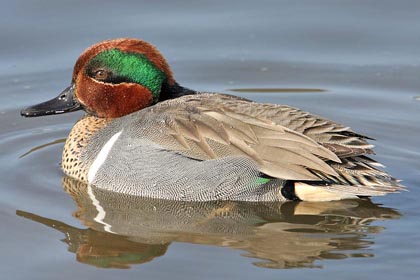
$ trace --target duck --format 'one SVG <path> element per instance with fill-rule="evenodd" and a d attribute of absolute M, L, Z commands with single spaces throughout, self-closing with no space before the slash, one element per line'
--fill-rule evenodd
<path fill-rule="evenodd" d="M 243 201 L 330 201 L 348 199 L 356 199 L 398 192 L 405 189 L 398 180 L 382 170 L 383 165 L 371 158 L 374 146 L 369 142 L 372 138 L 355 132 L 348 127 L 322 117 L 286 105 L 255 102 L 251 100 L 229 94 L 197 91 L 181 86 L 175 79 L 169 64 L 155 46 L 143 40 L 132 38 L 119 38 L 100 42 L 86 49 L 77 60 L 74 66 L 71 84 L 55 98 L 22 110 L 21 115 L 27 117 L 52 115 L 84 110 L 85 114 L 72 128 L 63 148 L 61 167 L 66 176 L 93 187 L 122 194 L 179 201 L 211 201 L 220 200 Z"/>

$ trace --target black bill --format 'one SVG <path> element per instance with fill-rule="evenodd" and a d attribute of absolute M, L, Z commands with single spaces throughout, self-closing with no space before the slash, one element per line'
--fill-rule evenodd
<path fill-rule="evenodd" d="M 82 107 L 78 101 L 74 97 L 74 85 L 71 85 L 62 92 L 55 98 L 45 102 L 26 108 L 21 111 L 21 115 L 27 117 L 35 117 L 48 115 L 59 114 L 75 111 L 82 109 Z"/>

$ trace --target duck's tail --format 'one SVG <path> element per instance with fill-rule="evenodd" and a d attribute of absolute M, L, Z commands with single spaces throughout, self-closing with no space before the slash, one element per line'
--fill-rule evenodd
<path fill-rule="evenodd" d="M 390 193 L 398 192 L 407 189 L 399 183 L 401 181 L 394 178 L 385 172 L 376 167 L 383 167 L 381 164 L 366 156 L 361 156 L 342 158 L 342 163 L 331 163 L 330 165 L 336 172 L 339 176 L 332 176 L 320 173 L 314 173 L 323 180 L 322 183 L 309 181 L 299 182 L 294 182 L 294 193 L 300 200 L 307 201 L 326 201 L 348 199 L 369 196 L 381 196 Z"/>

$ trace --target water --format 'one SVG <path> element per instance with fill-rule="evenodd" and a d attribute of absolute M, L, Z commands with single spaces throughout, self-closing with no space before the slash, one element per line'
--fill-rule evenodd
<path fill-rule="evenodd" d="M 2 43 L 0 47 L 0 208 L 0 249 L 0 273 L 8 279 L 55 279 L 84 278 L 113 279 L 117 278 L 190 279 L 238 278 L 247 279 L 312 278 L 369 279 L 380 277 L 388 279 L 415 278 L 420 271 L 420 224 L 418 203 L 420 179 L 419 112 L 420 66 L 419 1 L 308 1 L 223 1 L 193 2 L 171 1 L 155 3 L 148 1 L 107 2 L 99 1 L 3 1 L 0 16 Z M 296 203 L 258 205 L 241 203 L 178 203 L 122 197 L 86 187 L 64 178 L 59 166 L 63 141 L 81 113 L 30 119 L 20 118 L 19 109 L 54 97 L 69 84 L 73 64 L 82 50 L 97 41 L 124 36 L 143 38 L 157 45 L 172 66 L 177 80 L 183 85 L 194 89 L 234 93 L 257 101 L 289 104 L 335 120 L 376 139 L 376 159 L 385 164 L 388 172 L 403 180 L 410 191 L 366 201 L 352 201 L 314 204 Z"/>

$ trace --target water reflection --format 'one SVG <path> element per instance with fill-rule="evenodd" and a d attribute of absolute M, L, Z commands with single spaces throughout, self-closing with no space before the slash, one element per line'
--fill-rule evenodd
<path fill-rule="evenodd" d="M 74 216 L 87 226 L 87 229 L 80 229 L 58 221 L 21 211 L 17 211 L 17 215 L 41 223 L 64 233 L 69 252 L 75 253 L 78 261 L 99 267 L 127 268 L 131 265 L 145 263 L 165 254 L 171 242 L 183 242 L 221 246 L 247 251 L 244 256 L 258 259 L 253 263 L 260 267 L 277 268 L 322 267 L 317 260 L 328 259 L 341 259 L 349 257 L 371 257 L 375 254 L 370 248 L 374 241 L 372 236 L 380 232 L 384 227 L 372 225 L 372 221 L 399 218 L 400 214 L 394 210 L 376 205 L 367 200 L 358 200 L 322 203 L 302 203 L 288 202 L 283 204 L 273 203 L 217 202 L 181 202 L 142 198 L 113 193 L 87 186 L 64 176 L 62 183 L 65 191 L 70 194 L 77 206 Z"/>
<path fill-rule="evenodd" d="M 34 152 L 48 147 L 54 145 L 58 144 L 65 143 L 66 139 L 67 138 L 61 138 L 53 141 L 49 142 L 48 143 L 36 146 L 33 148 L 32 148 L 23 154 L 18 157 L 21 158 L 22 158 Z"/>

